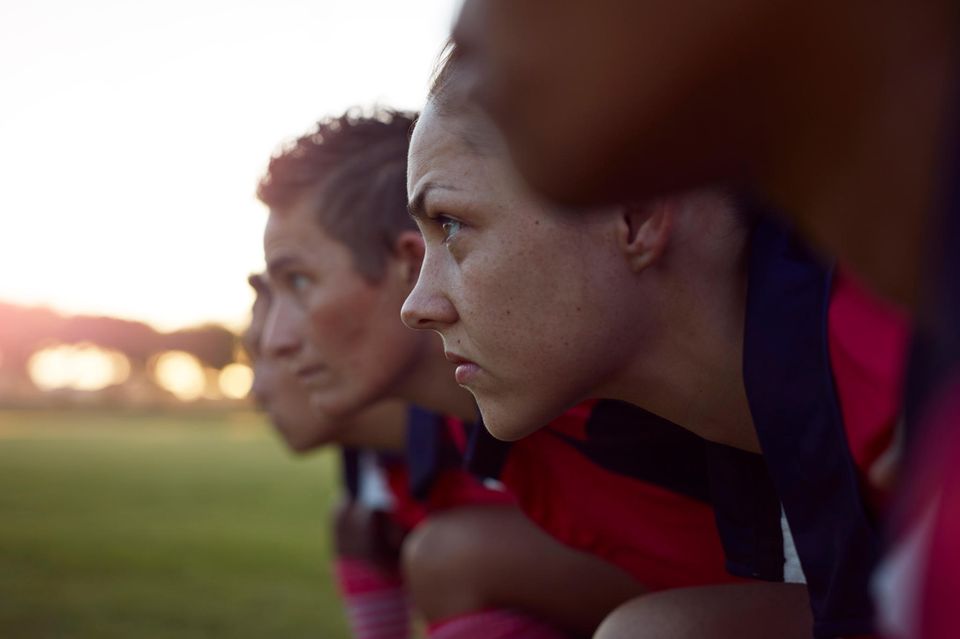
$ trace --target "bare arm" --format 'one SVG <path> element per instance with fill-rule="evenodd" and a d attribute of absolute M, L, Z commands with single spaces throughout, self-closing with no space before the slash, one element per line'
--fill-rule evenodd
<path fill-rule="evenodd" d="M 801 584 L 756 582 L 668 590 L 642 596 L 620 607 L 603 622 L 594 639 L 765 639 L 775 637 L 782 639 L 811 639 L 813 635 L 813 624 L 806 587 Z"/>
<path fill-rule="evenodd" d="M 476 506 L 456 509 L 433 516 L 413 532 L 403 545 L 404 569 L 416 609 L 432 622 L 488 608 L 518 609 L 570 632 L 589 635 L 611 611 L 624 602 L 644 592 L 644 588 L 623 570 L 594 556 L 569 548 L 546 534 L 513 506 Z"/>

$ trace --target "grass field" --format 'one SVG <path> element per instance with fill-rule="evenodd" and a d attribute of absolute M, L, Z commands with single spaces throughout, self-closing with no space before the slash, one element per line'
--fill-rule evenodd
<path fill-rule="evenodd" d="M 153 415 L 81 411 L 0 412 L 0 638 L 40 638 L 265 637 L 337 639 L 347 634 L 328 571 L 329 545 L 326 517 L 337 485 L 334 456 L 328 453 L 295 462 L 275 440 L 259 417 L 249 413 Z"/>

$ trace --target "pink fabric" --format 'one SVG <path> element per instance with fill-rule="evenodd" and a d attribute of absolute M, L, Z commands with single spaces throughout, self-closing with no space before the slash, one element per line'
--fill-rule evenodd
<path fill-rule="evenodd" d="M 410 616 L 408 599 L 401 579 L 395 571 L 384 570 L 372 563 L 362 559 L 340 557 L 335 560 L 335 571 L 349 625 L 354 639 L 408 639 L 410 635 Z"/>
<path fill-rule="evenodd" d="M 434 623 L 429 626 L 427 632 L 428 639 L 569 639 L 568 635 L 537 619 L 516 611 L 501 609 L 495 609 L 464 614 Z"/>
<path fill-rule="evenodd" d="M 929 456 L 924 461 L 929 463 L 933 476 L 931 493 L 939 497 L 938 510 L 931 540 L 926 577 L 922 589 L 921 631 L 916 635 L 925 639 L 955 639 L 960 631 L 960 378 L 950 386 L 941 403 L 934 411 L 929 428 L 935 439 L 929 445 L 939 450 L 940 458 Z"/>
<path fill-rule="evenodd" d="M 895 574 L 887 598 L 893 597 L 903 610 L 902 615 L 893 617 L 890 632 L 891 639 L 956 639 L 960 625 L 960 504 L 960 370 L 958 376 L 946 385 L 929 404 L 923 416 L 921 429 L 922 439 L 916 443 L 902 484 L 897 518 L 892 522 L 896 543 L 892 554 L 896 557 L 919 537 L 922 541 L 912 565 L 914 572 L 903 571 Z M 879 603 L 893 609 L 885 599 Z"/>
<path fill-rule="evenodd" d="M 839 268 L 834 281 L 829 310 L 829 347 L 830 361 L 850 451 L 860 472 L 864 491 L 875 514 L 884 512 L 888 495 L 872 486 L 867 479 L 871 467 L 891 444 L 901 413 L 902 385 L 911 326 L 902 312 L 872 295 L 843 268 Z"/>

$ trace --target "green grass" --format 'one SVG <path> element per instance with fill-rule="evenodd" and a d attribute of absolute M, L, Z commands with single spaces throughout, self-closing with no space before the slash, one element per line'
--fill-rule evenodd
<path fill-rule="evenodd" d="M 344 622 L 329 573 L 328 511 L 337 489 L 335 458 L 330 452 L 304 460 L 292 460 L 258 416 L 246 413 L 150 415 L 99 411 L 0 412 L 0 637 L 32 638 L 275 637 L 345 638 Z"/>

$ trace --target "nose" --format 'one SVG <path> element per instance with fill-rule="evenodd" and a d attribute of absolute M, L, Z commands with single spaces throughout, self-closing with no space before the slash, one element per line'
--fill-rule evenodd
<path fill-rule="evenodd" d="M 300 314 L 285 300 L 278 298 L 273 301 L 265 322 L 261 345 L 262 351 L 267 357 L 287 359 L 292 357 L 300 351 L 303 343 L 302 324 Z"/>
<path fill-rule="evenodd" d="M 440 289 L 435 271 L 431 269 L 429 261 L 425 261 L 421 269 L 417 283 L 406 299 L 401 310 L 401 320 L 409 327 L 415 329 L 440 331 L 443 327 L 455 323 L 459 318 L 455 307 L 447 295 Z"/>

